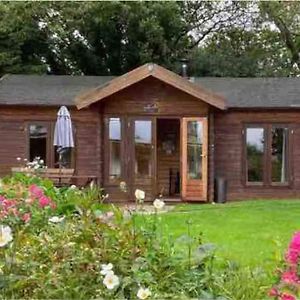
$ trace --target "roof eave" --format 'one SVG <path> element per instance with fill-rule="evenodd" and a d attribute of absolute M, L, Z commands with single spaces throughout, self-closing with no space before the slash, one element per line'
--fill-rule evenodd
<path fill-rule="evenodd" d="M 222 110 L 226 110 L 226 102 L 224 98 L 203 88 L 201 88 L 184 78 L 164 68 L 152 63 L 148 63 L 121 76 L 111 80 L 105 87 L 101 86 L 95 89 L 93 89 L 80 95 L 75 98 L 75 102 L 78 109 L 81 109 L 104 99 L 148 77 L 153 77 L 163 82 L 196 98 Z"/>

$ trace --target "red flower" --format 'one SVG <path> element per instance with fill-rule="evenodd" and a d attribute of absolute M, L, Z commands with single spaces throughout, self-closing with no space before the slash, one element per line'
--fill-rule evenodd
<path fill-rule="evenodd" d="M 4 209 L 8 209 L 13 207 L 17 205 L 15 204 L 17 204 L 15 200 L 12 200 L 4 199 L 1 203 Z"/>
<path fill-rule="evenodd" d="M 36 198 L 42 198 L 40 197 L 44 196 L 44 192 L 41 188 L 34 184 L 29 186 L 29 192 L 32 194 L 30 195 Z"/>
<path fill-rule="evenodd" d="M 269 296 L 272 297 L 278 297 L 279 295 L 279 293 L 277 289 L 275 288 L 271 288 L 268 293 Z"/>
<path fill-rule="evenodd" d="M 291 284 L 298 283 L 299 281 L 299 279 L 296 273 L 291 271 L 290 269 L 289 271 L 287 271 L 283 273 L 282 272 L 281 280 L 286 283 Z"/>
<path fill-rule="evenodd" d="M 293 237 L 289 245 L 288 252 L 287 250 L 286 258 L 287 262 L 293 265 L 295 265 L 298 263 L 298 259 L 300 254 L 300 232 L 296 232 Z"/>
<path fill-rule="evenodd" d="M 26 223 L 28 223 L 29 222 L 31 218 L 31 214 L 30 213 L 26 213 L 22 216 L 22 220 Z"/>
<path fill-rule="evenodd" d="M 42 196 L 41 198 L 40 196 L 39 203 L 40 207 L 44 208 L 45 207 L 50 205 L 51 204 L 51 200 L 47 197 L 46 196 Z"/>
<path fill-rule="evenodd" d="M 286 293 L 282 293 L 280 296 L 280 299 L 283 300 L 297 300 L 296 297 L 290 294 Z"/>
<path fill-rule="evenodd" d="M 48 205 L 52 208 L 51 209 L 55 210 L 56 208 L 57 207 L 55 202 L 52 202 Z"/>

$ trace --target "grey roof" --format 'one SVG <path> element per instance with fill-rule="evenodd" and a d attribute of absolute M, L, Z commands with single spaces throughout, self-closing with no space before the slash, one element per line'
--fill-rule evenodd
<path fill-rule="evenodd" d="M 114 77 L 104 76 L 80 76 L 50 75 L 5 75 L 0 81 L 0 104 L 11 105 L 32 105 L 55 106 L 65 105 L 70 106 L 75 106 L 74 98 L 80 93 L 101 85 L 106 82 L 112 79 Z"/>
<path fill-rule="evenodd" d="M 270 108 L 277 108 L 300 107 L 300 78 L 290 77 L 264 78 L 217 78 L 204 77 L 200 78 L 195 78 L 195 83 L 203 86 L 221 95 L 226 99 L 228 107 L 241 108 L 245 107 L 252 108 L 258 107 L 259 108 L 263 107 Z"/>
<path fill-rule="evenodd" d="M 74 105 L 74 98 L 80 93 L 102 85 L 115 77 L 103 76 L 91 76 L 35 75 L 6 75 L 0 79 L 0 104 L 9 105 L 35 105 L 54 106 L 65 105 L 70 106 Z M 275 108 L 300 107 L 300 78 L 218 78 L 202 77 L 193 79 L 194 83 L 202 86 L 210 90 L 223 96 L 226 100 L 228 107 L 243 108 L 243 107 L 254 108 L 256 107 Z"/>

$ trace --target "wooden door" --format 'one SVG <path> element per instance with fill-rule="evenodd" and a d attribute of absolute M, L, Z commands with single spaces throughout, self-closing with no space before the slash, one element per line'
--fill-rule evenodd
<path fill-rule="evenodd" d="M 146 192 L 146 200 L 152 200 L 155 195 L 156 173 L 155 165 L 156 157 L 156 140 L 155 119 L 150 117 L 132 117 L 129 122 L 131 130 L 129 131 L 131 132 L 129 140 L 129 156 L 130 162 L 128 171 L 128 175 L 130 179 L 131 186 L 130 191 L 134 200 L 134 194 L 136 189 L 140 189 Z"/>
<path fill-rule="evenodd" d="M 208 139 L 207 118 L 183 118 L 181 126 L 181 148 L 182 180 L 182 196 L 183 200 L 192 201 L 207 201 L 207 178 L 208 174 L 207 170 L 208 164 L 208 159 L 207 155 L 208 151 Z"/>

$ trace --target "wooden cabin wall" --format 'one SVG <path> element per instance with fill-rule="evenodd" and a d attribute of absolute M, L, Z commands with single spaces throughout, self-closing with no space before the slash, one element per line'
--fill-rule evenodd
<path fill-rule="evenodd" d="M 167 117 L 187 117 L 191 116 L 196 117 L 208 117 L 209 107 L 206 103 L 170 86 L 159 80 L 152 77 L 149 77 L 135 84 L 108 97 L 97 104 L 97 103 L 93 106 L 99 106 L 103 114 L 103 118 L 111 116 L 115 117 L 120 116 L 129 117 L 134 116 L 138 117 L 143 116 L 156 116 L 160 118 Z M 114 185 L 108 184 L 103 186 L 115 202 L 119 200 L 124 201 L 129 200 L 133 200 L 132 197 L 121 192 L 118 184 Z M 158 185 L 156 184 L 157 190 L 151 195 L 152 188 L 149 186 L 138 186 L 135 188 L 140 188 L 145 190 L 146 194 L 155 197 L 160 190 Z M 165 174 L 161 174 L 158 181 L 162 181 Z M 167 169 L 163 171 L 158 169 L 158 174 L 163 172 L 165 173 Z M 128 178 L 123 178 L 121 179 L 127 182 Z M 102 155 L 102 165 L 104 165 L 103 157 Z"/>
<path fill-rule="evenodd" d="M 279 111 L 274 110 L 264 111 L 260 110 L 252 111 L 233 111 L 216 113 L 214 117 L 215 129 L 215 176 L 223 176 L 227 179 L 228 185 L 228 200 L 234 200 L 261 198 L 300 198 L 300 110 Z M 271 187 L 253 186 L 245 186 L 243 170 L 245 162 L 243 152 L 244 143 L 242 133 L 245 123 L 256 124 L 262 123 L 289 124 L 293 132 L 291 139 L 291 170 L 293 179 L 290 186 L 275 186 Z"/>
<path fill-rule="evenodd" d="M 0 176 L 4 176 L 10 173 L 11 167 L 18 165 L 16 157 L 28 158 L 28 141 L 27 124 L 31 122 L 36 122 L 43 121 L 50 122 L 54 124 L 57 116 L 58 107 L 49 108 L 22 106 L 0 106 Z M 101 129 L 99 125 L 100 120 L 99 113 L 97 109 L 92 110 L 86 109 L 78 111 L 76 108 L 71 108 L 70 110 L 73 123 L 76 129 L 75 140 L 75 158 L 76 156 L 75 167 L 79 175 L 95 175 L 101 178 L 100 153 L 100 139 Z"/>
<path fill-rule="evenodd" d="M 208 105 L 189 95 L 162 82 L 157 79 L 149 77 L 149 78 L 143 80 L 107 98 L 103 104 L 103 114 L 119 114 L 138 115 L 181 116 L 206 116 L 208 111 Z M 147 105 L 154 105 L 157 109 L 149 110 L 145 109 Z"/>

